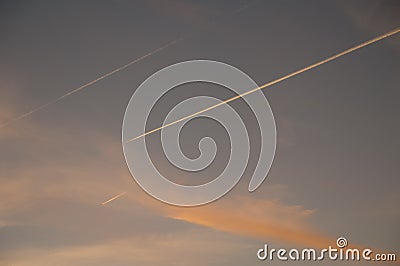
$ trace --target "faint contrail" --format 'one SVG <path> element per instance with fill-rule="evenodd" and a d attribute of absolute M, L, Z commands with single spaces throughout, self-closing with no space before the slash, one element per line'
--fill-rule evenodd
<path fill-rule="evenodd" d="M 190 115 L 186 116 L 167 124 L 144 133 L 125 142 L 126 143 L 133 141 L 148 135 L 175 124 L 193 117 L 220 106 L 228 103 L 245 96 L 268 87 L 302 73 L 327 63 L 357 50 L 374 43 L 391 36 L 396 34 L 400 32 L 400 28 L 396 29 L 384 34 L 362 43 L 332 56 L 291 73 L 275 80 L 236 96 L 204 109 Z"/>
<path fill-rule="evenodd" d="M 15 117 L 1 124 L 0 125 L 0 129 L 12 123 L 22 119 L 53 104 L 54 104 L 66 97 L 67 97 L 89 86 L 98 82 L 107 77 L 125 69 L 130 66 L 150 56 L 155 54 L 188 38 L 189 34 L 184 35 L 184 36 L 170 42 L 165 45 L 154 50 L 126 64 L 112 71 L 102 75 L 95 79 L 67 93 L 51 101 L 37 107 L 25 113 Z M 232 12 L 225 16 L 228 17 L 233 16 L 243 11 L 258 2 L 258 0 L 251 3 L 247 4 Z"/>
<path fill-rule="evenodd" d="M 120 197 L 121 197 L 127 193 L 128 192 L 123 192 L 117 195 L 102 203 L 103 206 L 119 198 Z"/>
<path fill-rule="evenodd" d="M 171 46 L 176 44 L 184 39 L 184 37 L 181 37 L 166 44 L 128 63 L 105 74 L 104 74 L 89 82 L 84 84 L 77 88 L 72 90 L 65 94 L 51 101 L 37 107 L 25 113 L 13 118 L 10 120 L 2 124 L 0 124 L 0 128 L 4 127 L 12 123 L 22 119 L 28 116 L 49 106 L 58 102 L 64 98 L 69 96 L 82 90 L 83 89 L 100 81 L 107 77 L 125 69 L 134 64 L 142 60 L 163 50 Z"/>

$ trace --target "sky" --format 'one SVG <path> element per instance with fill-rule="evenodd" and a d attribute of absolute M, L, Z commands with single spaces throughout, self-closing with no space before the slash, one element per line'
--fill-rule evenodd
<path fill-rule="evenodd" d="M 210 204 L 192 208 L 175 207 L 157 201 L 142 190 L 134 181 L 125 163 L 121 141 L 122 120 L 129 100 L 139 85 L 156 71 L 175 63 L 196 59 L 215 60 L 229 64 L 245 72 L 260 85 L 394 29 L 400 26 L 400 6 L 398 1 L 190 1 L 3 1 L 0 5 L 0 124 L 13 121 L 0 129 L 0 265 L 243 265 L 284 264 L 258 261 L 255 253 L 266 243 L 278 247 L 327 247 L 343 235 L 353 245 L 398 253 L 400 232 L 399 185 L 400 131 L 399 106 L 400 35 L 393 36 L 324 65 L 263 90 L 273 111 L 277 128 L 277 149 L 272 167 L 265 181 L 255 192 L 249 193 L 247 189 L 258 154 L 252 154 L 247 169 L 237 186 L 225 196 Z M 213 166 L 191 177 L 169 165 L 159 151 L 159 134 L 148 137 L 153 159 L 174 182 L 198 183 L 223 170 L 229 148 L 224 131 L 215 122 L 195 119 L 182 132 L 182 147 L 189 156 L 196 156 L 198 139 L 208 134 L 213 135 L 220 148 Z M 153 116 L 154 124 L 160 123 L 170 109 L 184 98 L 202 94 L 225 98 L 232 95 L 226 89 L 210 84 L 187 84 L 164 96 Z M 81 90 L 19 120 L 12 120 L 101 76 L 174 41 L 175 43 Z M 239 100 L 231 105 L 240 111 L 252 130 L 257 131 L 252 117 L 243 101 Z M 106 205 L 100 204 L 122 192 L 126 195 Z M 323 260 L 322 265 L 350 264 Z M 297 261 L 294 265 L 308 265 Z"/>

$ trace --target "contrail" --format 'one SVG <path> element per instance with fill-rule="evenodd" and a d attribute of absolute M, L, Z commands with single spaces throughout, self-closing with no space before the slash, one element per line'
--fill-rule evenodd
<path fill-rule="evenodd" d="M 65 94 L 51 101 L 37 107 L 6 122 L 2 124 L 0 124 L 0 128 L 4 127 L 12 123 L 22 119 L 32 114 L 58 102 L 63 99 L 84 89 L 110 76 L 129 67 L 130 66 L 142 60 L 159 52 L 184 40 L 184 37 L 181 37 L 170 42 L 144 55 L 131 61 L 128 63 L 109 72 L 100 76 L 93 80 L 89 82 L 84 84 L 77 88 L 72 90 Z"/>
<path fill-rule="evenodd" d="M 396 29 L 355 46 L 325 59 L 305 67 L 289 74 L 270 82 L 239 95 L 233 97 L 192 114 L 181 118 L 177 120 L 154 129 L 144 133 L 125 142 L 126 143 L 139 139 L 148 135 L 175 124 L 193 117 L 233 101 L 255 92 L 263 89 L 305 72 L 320 66 L 362 48 L 396 34 L 400 32 L 400 28 Z"/>
<path fill-rule="evenodd" d="M 123 192 L 113 197 L 102 203 L 103 206 L 121 197 L 127 193 L 128 192 Z"/>
<path fill-rule="evenodd" d="M 174 40 L 132 61 L 118 68 L 107 73 L 102 75 L 95 79 L 53 100 L 37 107 L 25 113 L 15 117 L 1 124 L 0 125 L 0 129 L 8 125 L 31 115 L 32 114 L 58 102 L 64 98 L 76 93 L 85 88 L 98 82 L 105 78 L 125 69 L 134 64 L 144 59 L 161 51 L 182 41 L 189 38 L 189 34 L 184 35 L 184 36 Z M 254 2 L 246 4 L 238 9 L 226 15 L 226 17 L 230 17 L 236 15 L 241 12 L 253 5 L 259 2 L 258 0 L 254 1 Z"/>

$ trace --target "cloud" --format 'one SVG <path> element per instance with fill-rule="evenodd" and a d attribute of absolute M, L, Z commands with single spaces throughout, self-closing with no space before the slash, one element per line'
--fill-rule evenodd
<path fill-rule="evenodd" d="M 157 265 L 161 264 L 166 265 L 229 265 L 232 258 L 240 259 L 239 253 L 245 249 L 237 239 L 226 234 L 216 233 L 206 229 L 198 228 L 172 234 L 160 235 L 154 235 L 150 237 L 123 237 L 101 242 L 82 245 L 77 245 L 65 247 L 55 247 L 37 248 L 33 247 L 17 253 L 10 253 L 3 262 L 12 262 L 12 265 L 24 266 L 69 265 Z M 254 252 L 249 252 L 249 255 L 254 257 Z M 256 245 L 251 248 L 256 250 Z"/>
<path fill-rule="evenodd" d="M 0 131 L 1 140 L 0 144 L 5 162 L 0 173 L 0 193 L 4 199 L 0 203 L 1 224 L 0 237 L 3 241 L 0 245 L 0 254 L 10 263 L 18 265 L 55 265 L 83 263 L 109 262 L 116 258 L 126 261 L 155 265 L 154 250 L 162 249 L 158 263 L 176 261 L 182 252 L 190 253 L 189 246 L 197 247 L 196 256 L 215 254 L 215 258 L 221 258 L 223 253 L 236 254 L 239 248 L 225 250 L 223 245 L 232 246 L 232 240 L 254 247 L 255 242 L 241 239 L 242 236 L 263 241 L 275 241 L 310 246 L 323 246 L 332 240 L 317 232 L 310 221 L 315 210 L 309 210 L 302 206 L 295 206 L 284 204 L 277 199 L 265 198 L 258 199 L 251 194 L 245 197 L 233 193 L 211 204 L 194 208 L 179 208 L 160 203 L 149 196 L 135 185 L 125 165 L 119 140 L 90 128 L 75 128 L 62 125 L 50 126 L 25 120 L 6 131 Z M 128 194 L 104 207 L 101 203 L 125 190 Z M 276 186 L 277 196 L 282 195 L 283 186 Z M 194 228 L 200 230 L 193 233 Z"/>
<path fill-rule="evenodd" d="M 162 204 L 152 200 L 151 207 L 159 211 L 172 218 L 204 226 L 218 230 L 236 234 L 242 236 L 258 239 L 265 241 L 275 241 L 303 246 L 322 247 L 332 244 L 334 239 L 318 232 L 312 225 L 310 221 L 315 210 L 308 210 L 301 206 L 292 206 L 284 204 L 276 200 L 260 199 L 251 198 L 251 195 L 246 197 L 240 196 L 228 196 L 210 204 L 193 208 L 183 208 Z M 149 205 L 150 200 L 145 200 L 141 199 L 142 204 Z"/>

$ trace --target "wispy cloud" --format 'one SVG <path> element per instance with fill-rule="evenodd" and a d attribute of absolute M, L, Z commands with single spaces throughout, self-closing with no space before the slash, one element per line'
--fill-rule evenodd
<path fill-rule="evenodd" d="M 15 157 L 0 172 L 0 192 L 4 200 L 0 201 L 1 224 L 0 233 L 3 239 L 12 241 L 13 245 L 0 245 L 0 253 L 7 255 L 7 263 L 18 263 L 22 265 L 54 265 L 66 260 L 71 265 L 76 260 L 92 262 L 96 258 L 110 262 L 111 258 L 154 264 L 153 250 L 158 245 L 168 247 L 162 255 L 164 259 L 176 257 L 189 245 L 197 245 L 193 242 L 204 240 L 196 253 L 212 254 L 212 250 L 223 252 L 223 245 L 232 246 L 224 237 L 212 240 L 200 236 L 210 231 L 223 236 L 230 235 L 235 240 L 241 237 L 316 247 L 325 246 L 332 243 L 332 239 L 318 232 L 312 223 L 312 216 L 316 212 L 303 206 L 289 205 L 280 201 L 279 196 L 284 188 L 277 185 L 275 197 L 255 198 L 250 194 L 245 197 L 233 193 L 211 204 L 194 208 L 179 208 L 161 203 L 153 199 L 135 185 L 126 168 L 122 154 L 119 140 L 87 128 L 76 131 L 70 128 L 55 126 L 46 127 L 26 121 L 22 125 L 28 132 L 15 127 L 10 128 L 6 135 L 2 130 L 3 151 Z M 102 206 L 101 202 L 121 192 L 122 187 L 128 193 L 108 206 Z M 200 227 L 203 232 L 189 236 L 186 232 Z M 15 254 L 23 254 L 24 260 Z M 6 143 L 16 143 L 9 147 Z"/>
<path fill-rule="evenodd" d="M 13 131 L 3 134 L 3 145 L 18 140 L 18 145 L 7 146 L 5 150 L 9 155 L 14 154 L 15 158 L 7 163 L 0 173 L 0 192 L 4 200 L 0 201 L 1 224 L 0 233 L 5 241 L 11 241 L 14 245 L 0 245 L 0 253 L 8 256 L 8 262 L 32 265 L 63 261 L 68 256 L 70 264 L 74 259 L 123 257 L 128 261 L 134 257 L 144 259 L 152 253 L 156 244 L 170 246 L 164 257 L 179 255 L 174 253 L 196 240 L 203 239 L 205 244 L 208 240 L 195 237 L 190 241 L 188 236 L 181 236 L 190 228 L 201 226 L 206 233 L 210 229 L 216 232 L 230 232 L 235 239 L 235 235 L 266 240 L 273 239 L 280 241 L 317 245 L 324 240 L 314 233 L 309 235 L 301 230 L 314 231 L 308 222 L 314 211 L 298 206 L 289 206 L 274 200 L 258 200 L 235 196 L 222 199 L 212 204 L 196 208 L 178 208 L 163 204 L 153 199 L 135 185 L 125 166 L 119 141 L 90 129 L 79 129 L 79 133 L 63 127 L 46 127 L 31 123 L 27 119 L 22 126 L 30 131 L 25 133 L 17 127 L 12 127 Z M 104 206 L 98 203 L 121 192 L 123 187 L 128 194 L 109 205 Z M 204 244 L 197 251 L 212 254 L 210 249 L 223 250 L 214 243 L 210 247 Z M 163 235 L 174 232 L 168 241 L 154 239 L 154 233 Z M 24 260 L 18 258 L 12 254 L 23 254 Z M 178 244 L 171 239 L 182 237 Z"/>
<path fill-rule="evenodd" d="M 240 251 L 247 250 L 237 239 L 228 235 L 214 232 L 200 228 L 173 233 L 172 234 L 160 235 L 153 235 L 149 237 L 123 237 L 82 245 L 78 245 L 62 247 L 31 248 L 13 253 L 7 254 L 8 259 L 0 259 L 0 262 L 11 262 L 15 265 L 23 266 L 72 265 L 165 265 L 175 265 L 179 266 L 192 265 L 196 266 L 205 265 L 229 265 L 232 258 L 237 260 L 244 259 L 239 255 Z M 247 261 L 252 258 L 253 252 L 248 252 L 250 257 L 246 257 Z M 251 247 L 256 250 L 256 245 Z M 194 259 L 199 257 L 203 259 Z"/>
<path fill-rule="evenodd" d="M 208 205 L 192 208 L 183 208 L 162 204 L 154 201 L 139 199 L 141 203 L 147 205 L 152 202 L 151 207 L 163 213 L 169 217 L 180 220 L 247 237 L 263 240 L 271 240 L 279 242 L 295 244 L 303 246 L 322 247 L 332 244 L 333 239 L 321 233 L 312 225 L 311 220 L 315 210 L 310 210 L 306 209 L 302 206 L 290 206 L 276 200 L 268 199 L 255 199 L 250 196 L 228 196 Z"/>

